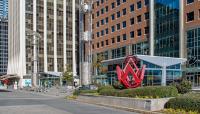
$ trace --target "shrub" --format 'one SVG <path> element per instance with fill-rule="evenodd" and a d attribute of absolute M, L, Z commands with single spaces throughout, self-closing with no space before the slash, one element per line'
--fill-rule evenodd
<path fill-rule="evenodd" d="M 191 82 L 187 80 L 182 80 L 179 84 L 175 84 L 175 86 L 178 90 L 179 93 L 183 94 L 187 93 L 191 90 L 192 86 Z"/>
<path fill-rule="evenodd" d="M 174 97 L 178 95 L 178 92 L 176 88 L 172 86 L 151 86 L 147 87 L 143 87 L 132 89 L 117 90 L 112 88 L 101 89 L 100 92 L 99 90 L 100 95 L 112 96 L 125 97 L 132 97 L 137 98 L 135 97 L 150 98 L 161 98 L 170 97 Z"/>
<path fill-rule="evenodd" d="M 73 96 L 74 95 L 86 94 L 97 93 L 97 90 L 76 90 L 73 92 Z"/>
<path fill-rule="evenodd" d="M 176 110 L 177 109 L 181 109 L 189 112 L 190 111 L 196 111 L 200 113 L 200 94 L 198 93 L 187 93 L 189 94 L 182 95 L 178 97 L 171 99 L 166 103 L 165 107 L 167 108 L 171 108 Z"/>
<path fill-rule="evenodd" d="M 124 85 L 123 85 L 118 81 L 116 81 L 113 85 L 114 88 L 117 89 L 125 89 Z"/>
<path fill-rule="evenodd" d="M 113 86 L 108 85 L 106 86 L 102 86 L 98 88 L 97 92 L 100 92 L 102 90 L 108 89 L 106 90 L 114 89 Z"/>

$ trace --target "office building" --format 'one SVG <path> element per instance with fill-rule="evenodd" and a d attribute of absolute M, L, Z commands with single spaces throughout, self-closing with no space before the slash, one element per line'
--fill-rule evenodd
<path fill-rule="evenodd" d="M 20 77 L 20 82 L 24 76 L 28 76 L 32 74 L 34 69 L 34 62 L 33 41 L 34 37 L 30 31 L 33 31 L 33 34 L 39 34 L 41 37 L 38 39 L 37 48 L 38 57 L 37 62 L 38 72 L 43 74 L 48 72 L 63 72 L 67 64 L 72 67 L 72 0 L 13 0 L 9 0 L 9 17 L 8 15 L 9 21 L 9 40 L 8 38 L 9 45 L 8 70 L 7 74 L 14 74 Z M 78 2 L 76 2 L 76 12 L 78 7 Z M 78 39 L 78 35 L 76 35 L 76 39 Z M 21 81 L 19 85 L 21 86 Z M 76 22 L 78 21 L 76 18 Z"/>
<path fill-rule="evenodd" d="M 8 15 L 8 0 L 0 0 L 0 17 L 7 17 Z"/>

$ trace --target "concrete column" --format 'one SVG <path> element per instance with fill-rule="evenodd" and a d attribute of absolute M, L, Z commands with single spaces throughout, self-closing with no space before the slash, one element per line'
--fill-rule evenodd
<path fill-rule="evenodd" d="M 186 46 L 185 48 L 184 41 L 184 0 L 179 0 L 179 56 L 180 58 L 184 58 L 185 57 L 184 53 L 185 53 Z"/>
<path fill-rule="evenodd" d="M 48 71 L 47 64 L 47 2 L 48 1 L 44 0 L 44 37 L 43 35 L 44 39 L 44 72 L 47 72 Z"/>
<path fill-rule="evenodd" d="M 64 64 L 63 62 L 64 67 L 63 65 L 64 71 L 66 70 L 67 61 L 66 48 L 67 48 L 66 45 L 66 2 L 67 1 L 63 0 L 63 60 Z"/>
<path fill-rule="evenodd" d="M 155 18 L 154 7 L 154 0 L 150 0 L 150 55 L 153 56 L 154 54 L 154 36 L 155 38 L 154 33 L 155 29 L 154 31 L 155 27 L 154 29 L 155 22 Z"/>
<path fill-rule="evenodd" d="M 59 71 L 57 69 L 57 0 L 54 0 L 54 72 L 55 72 Z"/>
<path fill-rule="evenodd" d="M 166 66 L 163 66 L 162 73 L 161 85 L 164 86 L 166 86 L 166 73 L 167 69 L 166 71 Z"/>

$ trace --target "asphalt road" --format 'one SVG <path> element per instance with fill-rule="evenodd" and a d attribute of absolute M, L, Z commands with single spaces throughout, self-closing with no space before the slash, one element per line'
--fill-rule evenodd
<path fill-rule="evenodd" d="M 83 103 L 78 102 L 74 101 L 66 100 L 66 99 L 49 96 L 47 96 L 31 93 L 19 91 L 15 91 L 9 92 L 0 91 L 0 114 L 135 114 L 137 113 L 124 111 L 121 110 L 99 106 Z"/>

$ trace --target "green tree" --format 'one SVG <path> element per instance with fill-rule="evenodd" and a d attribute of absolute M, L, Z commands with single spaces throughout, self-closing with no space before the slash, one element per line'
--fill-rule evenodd
<path fill-rule="evenodd" d="M 97 56 L 93 61 L 93 67 L 97 69 L 97 73 L 99 74 L 103 74 L 105 72 L 105 68 L 103 66 L 102 61 L 104 60 L 104 56 L 101 54 L 97 55 Z"/>
<path fill-rule="evenodd" d="M 63 80 L 67 82 L 67 85 L 73 85 L 73 78 L 72 67 L 71 69 L 70 65 L 66 65 L 66 69 L 63 73 Z"/>

